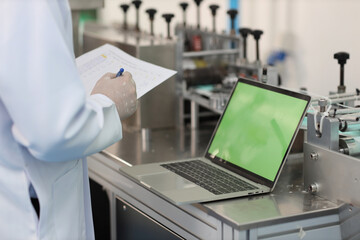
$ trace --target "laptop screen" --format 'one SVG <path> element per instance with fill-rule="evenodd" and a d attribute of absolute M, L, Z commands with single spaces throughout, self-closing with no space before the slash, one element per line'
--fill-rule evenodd
<path fill-rule="evenodd" d="M 206 156 L 214 162 L 234 168 L 252 179 L 256 181 L 260 178 L 260 182 L 271 187 L 272 186 L 285 159 L 310 101 L 310 97 L 302 94 L 289 91 L 275 87 L 240 78 L 233 90 L 232 95 L 224 112 L 215 130 L 207 150 Z"/>

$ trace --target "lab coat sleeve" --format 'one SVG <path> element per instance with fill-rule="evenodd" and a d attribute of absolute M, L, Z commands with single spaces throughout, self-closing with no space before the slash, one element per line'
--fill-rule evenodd
<path fill-rule="evenodd" d="M 121 139 L 122 135 L 120 120 L 114 103 L 108 98 L 101 94 L 86 96 L 85 91 L 77 70 L 72 51 L 70 28 L 71 20 L 70 13 L 69 9 L 58 9 L 62 7 L 68 8 L 68 4 L 64 1 L 29 0 L 25 1 L 13 0 L 3 0 L 0 7 L 1 27 L 0 48 L 1 52 L 0 69 L 0 96 L 13 122 L 12 129 L 15 139 L 22 145 L 27 148 L 32 155 L 41 160 L 48 161 L 63 161 L 77 159 L 101 150 Z"/>

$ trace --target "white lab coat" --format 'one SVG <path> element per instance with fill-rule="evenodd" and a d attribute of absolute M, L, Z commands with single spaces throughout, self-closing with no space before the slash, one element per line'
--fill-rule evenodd
<path fill-rule="evenodd" d="M 71 14 L 67 0 L 0 0 L 0 239 L 57 239 L 61 240 L 94 238 L 90 201 L 87 167 L 84 157 L 103 149 L 122 138 L 121 125 L 114 103 L 102 94 L 85 97 L 85 90 L 79 77 L 73 55 Z M 40 217 L 38 221 L 30 200 L 30 190 L 33 186 L 40 203 Z"/>

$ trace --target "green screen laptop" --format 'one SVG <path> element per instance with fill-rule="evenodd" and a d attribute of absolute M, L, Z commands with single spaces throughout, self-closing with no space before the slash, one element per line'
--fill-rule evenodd
<path fill-rule="evenodd" d="M 120 169 L 121 173 L 133 179 L 159 195 L 178 205 L 187 203 L 204 202 L 271 192 L 274 188 L 280 173 L 310 102 L 310 97 L 306 95 L 253 81 L 240 78 L 234 87 L 232 93 L 225 109 L 219 120 L 209 143 L 204 157 L 126 167 Z"/>

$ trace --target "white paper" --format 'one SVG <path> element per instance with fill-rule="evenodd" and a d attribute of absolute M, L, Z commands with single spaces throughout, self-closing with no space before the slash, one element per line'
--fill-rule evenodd
<path fill-rule="evenodd" d="M 106 44 L 102 46 L 82 55 L 75 60 L 82 80 L 85 86 L 87 95 L 88 94 L 89 96 L 96 83 L 105 73 L 109 72 L 116 73 L 122 68 L 132 74 L 132 76 L 136 84 L 137 95 L 138 99 L 149 91 L 168 79 L 176 73 L 176 71 L 171 70 L 140 60 L 109 44 Z"/>

